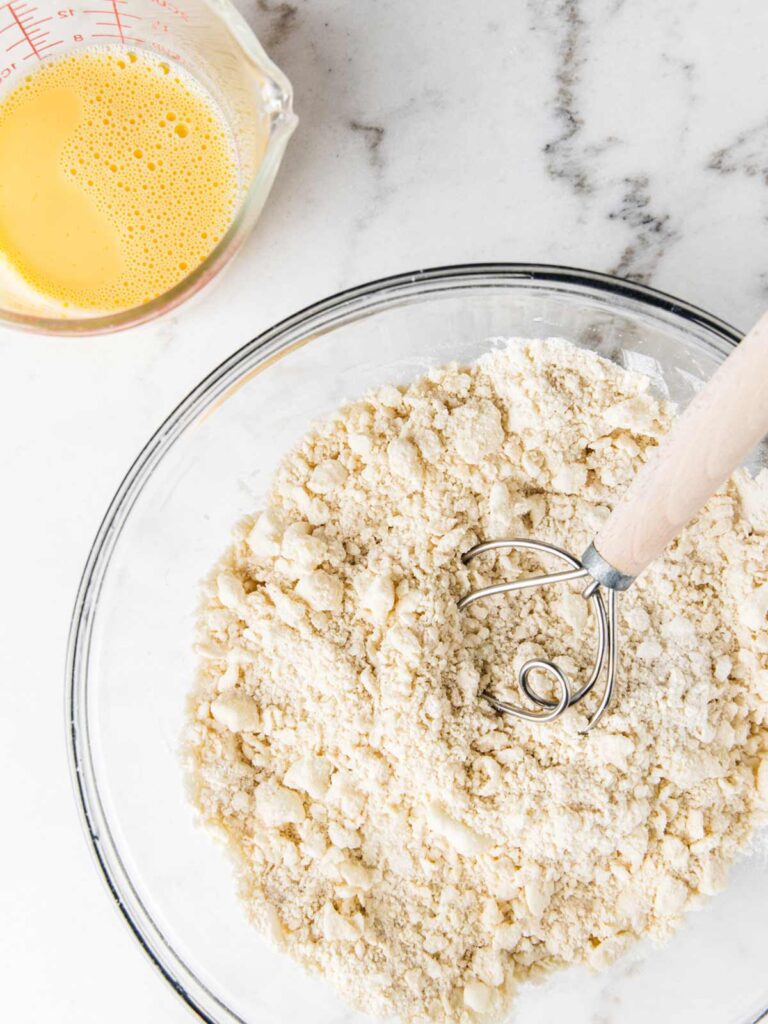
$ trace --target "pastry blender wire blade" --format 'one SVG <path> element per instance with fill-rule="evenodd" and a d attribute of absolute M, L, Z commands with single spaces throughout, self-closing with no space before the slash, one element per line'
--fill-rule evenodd
<path fill-rule="evenodd" d="M 768 316 L 766 312 L 687 407 L 638 474 L 581 558 L 559 547 L 534 539 L 500 539 L 479 543 L 461 555 L 464 565 L 487 552 L 506 550 L 527 551 L 565 563 L 565 569 L 493 584 L 467 593 L 457 602 L 460 612 L 480 600 L 533 587 L 548 586 L 580 579 L 587 581 L 582 593 L 596 621 L 596 646 L 592 669 L 585 682 L 577 688 L 554 660 L 530 659 L 518 671 L 518 685 L 537 710 L 503 701 L 487 691 L 481 695 L 499 713 L 534 722 L 551 722 L 589 694 L 603 678 L 601 697 L 590 716 L 585 732 L 597 725 L 614 694 L 619 658 L 617 595 L 630 587 L 639 574 L 653 562 L 768 433 Z M 535 691 L 530 678 L 535 671 L 552 676 L 560 696 L 555 700 Z"/>

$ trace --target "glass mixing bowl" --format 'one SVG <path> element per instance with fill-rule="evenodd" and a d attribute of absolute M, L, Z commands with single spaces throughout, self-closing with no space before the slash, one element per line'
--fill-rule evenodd
<path fill-rule="evenodd" d="M 68 664 L 68 717 L 75 782 L 90 841 L 113 898 L 141 945 L 180 996 L 205 1020 L 217 1024 L 362 1023 L 327 987 L 266 945 L 250 927 L 237 902 L 228 858 L 195 823 L 185 793 L 178 753 L 187 693 L 196 668 L 191 648 L 198 583 L 222 551 L 235 520 L 258 507 L 280 456 L 300 438 L 312 420 L 377 384 L 408 381 L 436 363 L 474 359 L 498 337 L 559 335 L 652 376 L 655 389 L 683 405 L 738 342 L 739 332 L 704 312 L 649 289 L 600 275 L 560 268 L 516 265 L 482 265 L 423 271 L 378 281 L 324 300 L 268 330 L 218 367 L 176 408 L 139 454 L 108 510 L 90 553 L 74 610 Z M 693 915 L 666 948 L 644 949 L 597 976 L 575 968 L 523 993 L 514 1019 L 521 1024 L 547 1024 L 565 1018 L 572 1024 L 646 1024 L 650 1018 L 678 1024 L 744 1024 L 757 1020 L 768 1005 L 768 869 L 756 853 L 737 863 L 728 888 Z"/>

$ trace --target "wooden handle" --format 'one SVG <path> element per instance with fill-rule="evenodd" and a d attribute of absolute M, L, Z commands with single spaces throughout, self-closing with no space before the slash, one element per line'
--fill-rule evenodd
<path fill-rule="evenodd" d="M 768 312 L 758 322 L 688 406 L 637 476 L 595 539 L 594 546 L 603 558 L 622 573 L 634 577 L 659 555 L 768 432 Z"/>

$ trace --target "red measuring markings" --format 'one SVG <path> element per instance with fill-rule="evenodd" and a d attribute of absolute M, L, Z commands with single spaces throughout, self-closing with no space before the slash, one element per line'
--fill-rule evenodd
<path fill-rule="evenodd" d="M 143 39 L 130 34 L 130 30 L 135 27 L 135 22 L 142 21 L 141 16 L 126 10 L 127 0 L 107 0 L 107 5 L 101 8 L 83 10 L 82 14 L 100 16 L 105 19 L 93 23 L 106 31 L 92 32 L 92 38 L 102 38 L 117 39 L 122 43 L 129 42 L 142 43 Z M 134 22 L 133 26 L 127 22 Z"/>
<path fill-rule="evenodd" d="M 41 61 L 46 52 L 61 44 L 63 39 L 50 39 L 50 28 L 44 26 L 53 20 L 53 16 L 37 17 L 39 8 L 25 0 L 12 0 L 8 3 L 0 5 L 0 13 L 4 10 L 8 13 L 10 20 L 0 28 L 0 36 L 4 36 L 10 31 L 11 35 L 7 37 L 10 41 L 5 47 L 5 52 L 10 53 L 23 46 L 26 50 L 18 50 L 19 57 L 23 52 L 25 60 L 34 57 Z"/>
<path fill-rule="evenodd" d="M 151 1 L 164 9 L 174 16 L 181 18 L 186 21 L 189 21 L 189 15 L 187 11 L 173 3 L 172 0 L 153 0 Z"/>

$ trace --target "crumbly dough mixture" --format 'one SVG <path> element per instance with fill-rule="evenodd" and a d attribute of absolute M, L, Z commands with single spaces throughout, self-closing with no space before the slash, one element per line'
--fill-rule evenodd
<path fill-rule="evenodd" d="M 200 677 L 191 702 L 188 750 L 194 799 L 205 824 L 222 836 L 235 856 L 241 896 L 255 925 L 305 966 L 324 975 L 356 1006 L 375 1015 L 460 1024 L 503 1018 L 519 984 L 567 964 L 584 963 L 600 969 L 641 937 L 666 940 L 690 909 L 724 885 L 729 865 L 768 807 L 768 474 L 734 477 L 668 551 L 620 600 L 621 660 L 617 693 L 599 728 L 584 736 L 585 712 L 576 706 L 550 726 L 497 716 L 477 695 L 488 686 L 518 702 L 516 667 L 534 655 L 554 657 L 576 677 L 588 668 L 593 649 L 586 604 L 568 585 L 496 598 L 458 613 L 455 601 L 466 589 L 538 567 L 518 556 L 486 557 L 462 568 L 459 555 L 479 539 L 533 535 L 581 553 L 670 421 L 670 411 L 648 394 L 647 380 L 561 341 L 512 343 L 469 366 L 444 366 L 405 387 L 383 386 L 312 429 L 279 466 L 264 511 L 238 524 L 232 545 L 207 581 L 199 624 Z"/>

